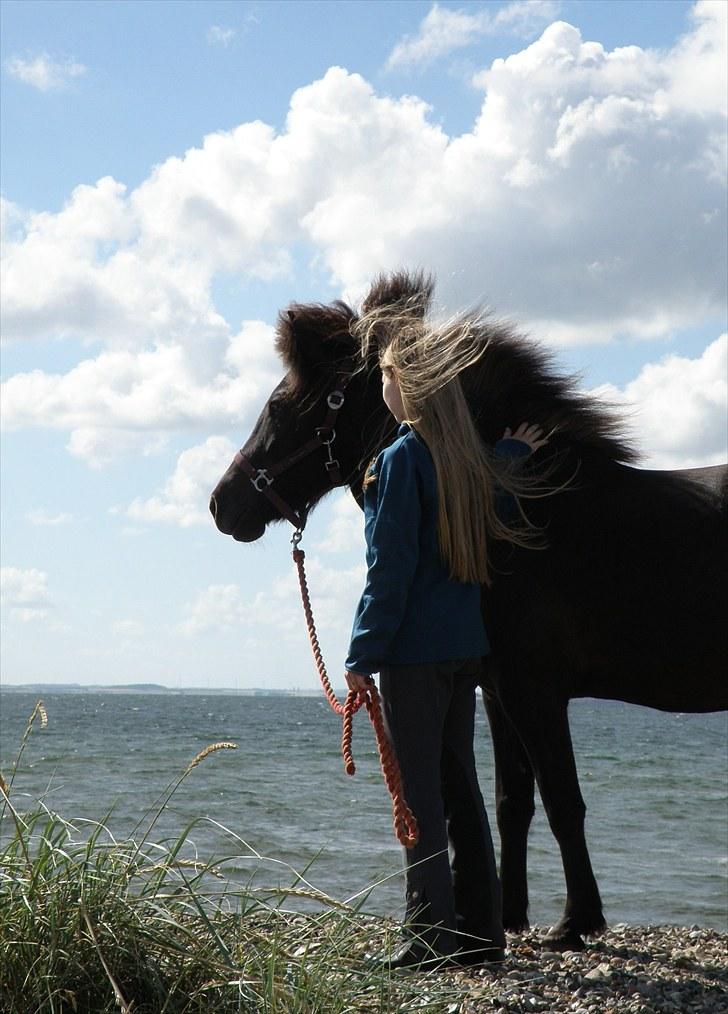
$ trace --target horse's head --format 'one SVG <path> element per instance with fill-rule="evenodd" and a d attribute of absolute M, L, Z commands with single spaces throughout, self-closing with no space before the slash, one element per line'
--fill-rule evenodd
<path fill-rule="evenodd" d="M 250 542 L 261 538 L 268 523 L 287 516 L 294 524 L 335 485 L 348 485 L 360 501 L 362 476 L 371 458 L 396 428 L 382 401 L 380 381 L 375 352 L 371 363 L 360 363 L 357 343 L 350 330 L 357 317 L 353 310 L 341 301 L 328 305 L 293 305 L 278 316 L 276 346 L 287 372 L 268 399 L 248 439 L 212 493 L 210 508 L 219 530 L 239 541 Z M 376 280 L 363 304 L 365 310 L 410 298 L 421 291 L 424 309 L 431 292 L 431 282 L 419 275 L 411 276 L 403 273 Z"/>

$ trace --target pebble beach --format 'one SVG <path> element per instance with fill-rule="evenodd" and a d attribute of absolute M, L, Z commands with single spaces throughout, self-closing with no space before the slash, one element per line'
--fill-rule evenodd
<path fill-rule="evenodd" d="M 553 1014 L 728 1014 L 728 934 L 711 929 L 617 924 L 589 943 L 585 951 L 556 953 L 543 949 L 544 928 L 535 928 L 524 934 L 509 939 L 509 956 L 503 967 L 476 969 L 466 975 L 471 982 L 470 996 L 459 1009 L 458 1014 L 478 1014 L 487 1010 L 496 1014 L 525 1014 L 536 1010 Z M 472 980 L 480 980 L 484 991 L 479 995 L 478 984 Z"/>

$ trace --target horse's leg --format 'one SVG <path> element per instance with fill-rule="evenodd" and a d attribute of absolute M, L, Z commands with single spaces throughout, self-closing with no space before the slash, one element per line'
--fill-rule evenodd
<path fill-rule="evenodd" d="M 487 688 L 483 688 L 483 699 L 490 725 L 495 767 L 496 814 L 500 840 L 500 873 L 503 903 L 503 925 L 507 931 L 520 932 L 528 928 L 527 842 L 529 828 L 534 811 L 534 776 L 529 758 L 511 723 L 506 717 L 497 697 Z"/>
<path fill-rule="evenodd" d="M 583 947 L 582 934 L 589 935 L 601 932 L 606 927 L 599 890 L 593 872 L 584 833 L 586 807 L 580 791 L 567 714 L 568 702 L 538 691 L 536 682 L 514 688 L 514 683 L 506 679 L 500 683 L 501 701 L 528 753 L 551 829 L 559 845 L 566 880 L 567 898 L 563 917 L 549 932 L 546 939 L 550 946 L 560 949 L 579 949 Z M 541 673 L 542 686 L 554 686 L 556 681 L 550 681 Z"/>

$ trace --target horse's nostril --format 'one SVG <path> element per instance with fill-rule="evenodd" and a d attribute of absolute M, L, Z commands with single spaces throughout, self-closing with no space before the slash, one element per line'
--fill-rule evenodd
<path fill-rule="evenodd" d="M 217 503 L 214 495 L 212 495 L 210 499 L 209 507 L 214 520 L 217 516 Z"/>

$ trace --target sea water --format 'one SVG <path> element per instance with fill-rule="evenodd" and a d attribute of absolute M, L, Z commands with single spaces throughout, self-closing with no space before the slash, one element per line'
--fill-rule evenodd
<path fill-rule="evenodd" d="M 403 889 L 401 850 L 393 836 L 390 801 L 382 780 L 371 728 L 364 714 L 357 715 L 354 748 L 358 769 L 354 778 L 345 775 L 339 750 L 340 722 L 322 697 L 169 693 L 82 692 L 45 694 L 48 728 L 33 727 L 15 777 L 12 796 L 20 809 L 30 809 L 38 799 L 67 820 L 103 820 L 117 838 L 146 827 L 158 807 L 157 798 L 205 746 L 222 740 L 236 742 L 238 749 L 211 754 L 188 774 L 153 829 L 152 841 L 172 840 L 195 818 L 183 857 L 225 858 L 224 868 L 238 881 L 253 876 L 262 885 L 292 884 L 297 870 L 315 887 L 342 901 L 372 887 L 365 906 L 371 911 L 397 914 Z M 570 705 L 570 718 L 582 792 L 587 804 L 587 838 L 608 922 L 696 924 L 728 931 L 728 755 L 726 714 L 665 714 L 616 702 L 581 700 Z M 558 850 L 539 802 L 529 838 L 530 921 L 545 926 L 558 920 L 564 904 L 564 883 Z M 0 692 L 0 768 L 7 780 L 37 695 L 7 690 Z M 476 734 L 480 780 L 498 848 L 493 807 L 493 773 L 488 726 L 479 707 Z M 5 839 L 13 832 L 7 817 L 0 831 Z"/>

